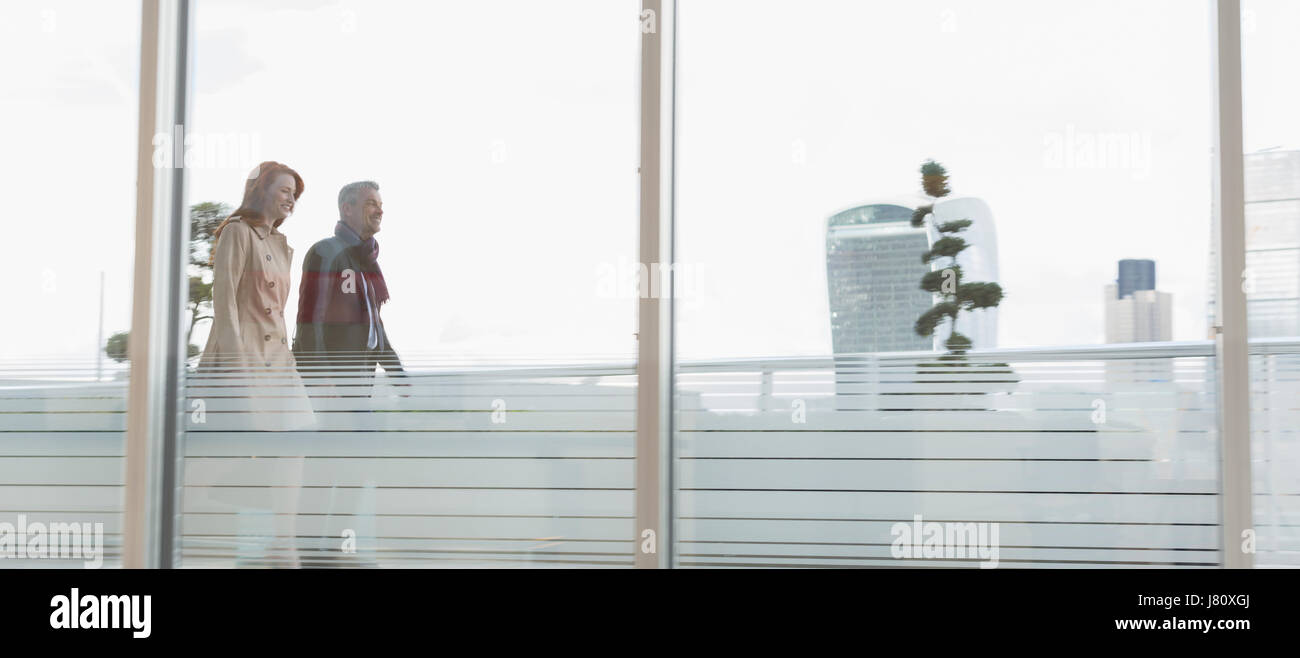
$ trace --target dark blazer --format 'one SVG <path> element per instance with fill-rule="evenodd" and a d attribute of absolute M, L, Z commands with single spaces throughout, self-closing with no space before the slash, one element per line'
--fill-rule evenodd
<path fill-rule="evenodd" d="M 298 304 L 299 308 L 293 349 L 298 365 L 305 372 L 322 368 L 337 369 L 355 369 L 372 374 L 376 365 L 381 365 L 388 373 L 403 372 L 402 366 L 386 334 L 381 320 L 377 320 L 377 346 L 373 349 L 367 349 L 370 327 L 366 293 L 377 317 L 379 304 L 374 295 L 373 279 L 376 272 L 365 267 L 354 235 L 346 231 L 313 244 L 304 259 Z"/>

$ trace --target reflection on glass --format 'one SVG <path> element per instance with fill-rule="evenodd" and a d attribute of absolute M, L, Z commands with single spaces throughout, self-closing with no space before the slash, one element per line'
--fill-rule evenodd
<path fill-rule="evenodd" d="M 1245 0 L 1242 4 L 1243 105 L 1245 144 L 1245 218 L 1246 270 L 1240 279 L 1247 299 L 1247 319 L 1250 342 L 1251 415 L 1254 535 L 1241 541 L 1254 547 L 1257 567 L 1300 567 L 1300 510 L 1295 503 L 1300 487 L 1300 411 L 1295 403 L 1300 392 L 1300 266 L 1300 119 L 1300 93 L 1292 81 L 1300 46 L 1293 37 L 1300 24 L 1300 4 L 1276 0 Z"/>
<path fill-rule="evenodd" d="M 250 325 L 233 352 L 254 358 L 249 372 L 223 373 L 207 366 L 214 346 L 225 355 L 219 291 L 221 253 L 234 221 L 216 244 L 218 272 L 193 271 L 199 290 L 212 285 L 213 322 L 202 303 L 187 330 L 204 350 L 183 391 L 190 413 L 185 427 L 182 562 L 189 567 L 631 566 L 633 558 L 633 441 L 635 398 L 635 287 L 623 287 L 619 268 L 636 254 L 636 3 L 587 0 L 555 6 L 522 1 L 429 3 L 389 2 L 285 8 L 257 3 L 200 2 L 197 9 L 195 93 L 188 186 L 190 202 L 214 215 L 239 203 L 231 183 L 262 161 L 288 162 L 307 184 L 301 197 L 271 198 L 268 213 L 291 209 L 283 252 L 267 246 L 276 231 L 243 230 L 254 290 L 234 289 L 240 319 Z M 301 378 L 310 407 L 298 424 L 296 378 Z M 392 62 L 421 62 L 418 73 Z"/>
<path fill-rule="evenodd" d="M 124 441 L 129 358 L 126 348 L 131 319 L 140 17 L 139 2 L 85 0 L 44 4 L 6 3 L 0 6 L 0 57 L 7 63 L 0 71 L 0 145 L 0 176 L 6 183 L 9 248 L 0 266 L 6 315 L 0 326 L 0 530 L 0 566 L 77 568 L 121 565 Z M 46 539 L 38 550 L 17 546 L 16 536 L 37 537 Z"/>
<path fill-rule="evenodd" d="M 1219 563 L 1215 369 L 1205 318 L 1210 228 L 1210 94 L 1208 4 L 1164 1 L 1063 5 L 1004 0 L 959 7 L 943 2 L 865 3 L 846 1 L 784 5 L 782 12 L 752 12 L 738 2 L 686 3 L 679 16 L 676 204 L 677 252 L 685 265 L 705 263 L 717 275 L 701 296 L 678 304 L 675 445 L 677 564 L 684 566 L 1215 566 Z M 1150 280 L 1132 281 L 1125 272 L 1130 261 L 1149 262 Z M 934 529 L 940 535 L 935 551 L 921 548 Z"/>

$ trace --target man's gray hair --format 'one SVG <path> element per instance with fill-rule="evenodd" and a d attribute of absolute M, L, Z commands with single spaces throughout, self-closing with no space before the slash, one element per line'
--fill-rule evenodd
<path fill-rule="evenodd" d="M 356 202 L 358 193 L 363 189 L 379 190 L 379 185 L 373 181 L 366 180 L 350 183 L 342 187 L 338 196 L 338 204 L 340 211 L 345 202 Z"/>

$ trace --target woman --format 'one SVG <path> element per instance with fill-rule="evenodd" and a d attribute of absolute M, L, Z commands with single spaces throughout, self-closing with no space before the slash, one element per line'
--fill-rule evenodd
<path fill-rule="evenodd" d="M 282 163 L 271 161 L 261 163 L 248 177 L 240 207 L 214 231 L 212 300 L 214 321 L 201 359 L 199 381 L 191 385 L 191 397 L 210 396 L 228 412 L 215 416 L 200 429 L 278 431 L 309 430 L 313 425 L 313 414 L 290 349 L 283 312 L 290 288 L 290 273 L 293 251 L 278 228 L 292 212 L 305 187 L 299 174 Z M 274 511 L 275 539 L 270 549 L 273 564 L 297 565 L 295 522 L 304 460 L 286 446 L 277 446 L 271 453 L 277 455 L 264 500 L 241 499 L 236 506 Z M 246 481 L 237 472 L 215 475 L 216 480 Z"/>
<path fill-rule="evenodd" d="M 263 163 L 248 177 L 241 206 L 214 231 L 213 263 L 213 322 L 200 365 L 207 369 L 263 374 L 294 369 L 283 313 L 290 285 L 290 269 L 293 250 L 278 228 L 292 211 L 304 188 L 301 176 L 285 165 L 273 161 Z"/>

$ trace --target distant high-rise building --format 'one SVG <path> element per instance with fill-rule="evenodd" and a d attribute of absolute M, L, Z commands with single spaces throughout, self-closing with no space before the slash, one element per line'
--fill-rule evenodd
<path fill-rule="evenodd" d="M 941 235 L 931 225 L 914 229 L 909 222 L 914 209 L 931 201 L 922 197 L 908 197 L 887 202 L 858 205 L 832 215 L 827 222 L 827 274 L 833 349 L 836 354 L 941 349 L 949 333 L 945 324 L 930 338 L 918 336 L 913 328 L 918 317 L 934 305 L 934 295 L 919 288 L 922 276 L 933 268 L 920 258 Z M 936 222 L 970 219 L 974 224 L 960 235 L 971 245 L 957 257 L 966 280 L 998 282 L 996 231 L 989 207 L 979 198 L 956 197 L 933 202 Z M 970 338 L 974 349 L 996 347 L 997 336 L 996 308 L 962 312 L 956 329 Z"/>
<path fill-rule="evenodd" d="M 1107 284 L 1105 290 L 1106 343 L 1153 342 L 1172 340 L 1172 294 L 1152 290 L 1138 290 L 1128 297 L 1118 298 L 1117 284 Z"/>
<path fill-rule="evenodd" d="M 1147 259 L 1125 259 L 1119 261 L 1119 268 L 1117 280 L 1118 298 L 1130 297 L 1133 292 L 1140 290 L 1155 290 L 1155 261 Z"/>
<path fill-rule="evenodd" d="M 1116 283 L 1105 285 L 1105 305 L 1106 343 L 1118 343 L 1168 341 L 1172 339 L 1172 298 L 1171 294 L 1156 291 L 1155 261 L 1145 259 L 1126 259 L 1120 261 Z"/>
<path fill-rule="evenodd" d="M 1252 338 L 1300 336 L 1300 150 L 1262 152 L 1244 155 L 1245 173 L 1246 272 L 1241 277 L 1247 297 L 1248 336 Z M 1215 325 L 1217 290 L 1217 261 L 1218 239 L 1216 229 L 1211 240 L 1208 316 L 1211 328 Z M 1238 277 L 1230 276 L 1234 284 Z"/>

